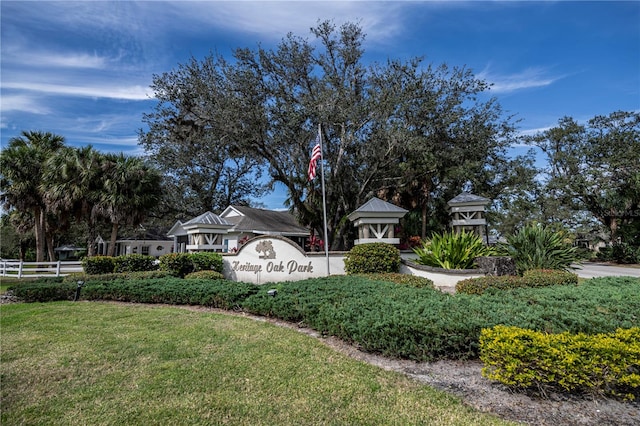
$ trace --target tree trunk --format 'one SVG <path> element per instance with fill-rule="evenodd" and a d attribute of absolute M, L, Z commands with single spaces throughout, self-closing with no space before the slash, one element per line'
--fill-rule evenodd
<path fill-rule="evenodd" d="M 611 243 L 615 243 L 617 238 L 618 220 L 614 217 L 612 217 L 612 218 L 609 225 L 610 233 L 610 239 Z"/>
<path fill-rule="evenodd" d="M 427 220 L 428 204 L 430 196 L 430 186 L 426 180 L 422 183 L 422 188 L 421 201 L 421 239 L 426 241 Z"/>
<path fill-rule="evenodd" d="M 49 233 L 47 232 L 46 244 L 48 253 L 49 261 L 52 262 L 56 261 L 54 247 L 54 239 L 53 235 L 48 235 Z"/>
<path fill-rule="evenodd" d="M 34 216 L 35 222 L 34 231 L 36 243 L 36 262 L 44 262 L 45 246 L 44 225 L 44 221 L 45 215 L 43 211 L 37 207 L 34 211 Z"/>
<path fill-rule="evenodd" d="M 426 239 L 427 216 L 427 205 L 426 201 L 422 203 L 421 210 L 421 239 L 424 240 Z"/>
<path fill-rule="evenodd" d="M 97 237 L 96 226 L 95 221 L 91 218 L 88 222 L 88 229 L 87 252 L 87 256 L 92 257 L 96 255 L 95 245 Z"/>
<path fill-rule="evenodd" d="M 113 223 L 112 226 L 112 230 L 110 240 L 110 244 L 108 248 L 108 252 L 107 255 L 110 256 L 114 256 L 115 254 L 115 248 L 117 239 L 117 235 L 119 227 L 119 223 Z"/>

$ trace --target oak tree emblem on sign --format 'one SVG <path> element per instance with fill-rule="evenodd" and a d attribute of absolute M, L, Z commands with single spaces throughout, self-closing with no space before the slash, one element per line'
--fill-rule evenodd
<path fill-rule="evenodd" d="M 260 241 L 256 246 L 256 250 L 259 254 L 261 251 L 263 254 L 259 256 L 259 258 L 264 259 L 275 259 L 276 255 L 275 251 L 272 244 L 272 241 Z"/>

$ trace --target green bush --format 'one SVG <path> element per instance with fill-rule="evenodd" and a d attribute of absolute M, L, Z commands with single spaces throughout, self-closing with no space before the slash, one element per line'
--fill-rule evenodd
<path fill-rule="evenodd" d="M 374 274 L 358 274 L 373 281 L 381 281 L 392 282 L 398 284 L 407 285 L 418 288 L 429 288 L 436 289 L 433 281 L 425 277 L 399 273 L 376 273 Z"/>
<path fill-rule="evenodd" d="M 92 300 L 112 300 L 139 303 L 155 303 L 181 305 L 197 305 L 225 309 L 238 309 L 241 303 L 248 297 L 258 291 L 258 286 L 249 283 L 235 282 L 224 280 L 201 280 L 195 279 L 185 280 L 180 278 L 172 277 L 173 278 L 138 280 L 130 280 L 103 282 L 90 282 L 85 285 L 81 295 L 81 299 Z"/>
<path fill-rule="evenodd" d="M 87 257 L 82 260 L 83 269 L 86 274 L 93 275 L 106 274 L 114 272 L 115 266 L 115 258 L 108 256 L 94 256 L 92 257 Z"/>
<path fill-rule="evenodd" d="M 577 274 L 568 271 L 548 269 L 533 269 L 524 272 L 523 277 L 527 287 L 539 287 L 555 285 L 575 285 L 579 282 Z"/>
<path fill-rule="evenodd" d="M 615 244 L 611 246 L 610 254 L 610 258 L 606 260 L 608 260 L 616 262 L 622 264 L 633 264 L 640 263 L 640 246 L 635 246 L 627 243 L 621 242 Z"/>
<path fill-rule="evenodd" d="M 159 257 L 159 264 L 160 270 L 169 272 L 175 276 L 182 277 L 194 271 L 194 266 L 189 253 L 169 253 L 171 254 L 166 254 Z"/>
<path fill-rule="evenodd" d="M 372 273 L 399 272 L 401 260 L 399 250 L 391 244 L 383 243 L 367 243 L 354 246 L 345 256 L 344 262 L 345 264 L 345 272 L 348 274 L 361 274 Z"/>
<path fill-rule="evenodd" d="M 223 272 L 223 259 L 221 253 L 209 252 L 197 252 L 195 253 L 190 253 L 189 257 L 193 264 L 195 272 L 200 271 L 205 271 L 212 270 L 221 273 Z"/>
<path fill-rule="evenodd" d="M 500 243 L 497 249 L 499 254 L 512 257 L 516 263 L 517 272 L 521 275 L 527 270 L 538 269 L 547 269 L 570 270 L 573 263 L 579 262 L 580 258 L 577 248 L 572 245 L 565 232 L 554 230 L 550 227 L 537 224 L 531 224 L 522 228 L 516 233 L 507 237 L 507 243 Z"/>
<path fill-rule="evenodd" d="M 593 393 L 620 396 L 626 399 L 633 399 L 640 394 L 640 328 L 619 329 L 612 333 L 590 335 L 569 333 L 549 334 L 515 327 L 497 326 L 482 330 L 480 338 L 480 358 L 485 365 L 482 371 L 483 376 L 510 386 L 522 389 L 533 388 L 539 390 L 552 389 L 573 392 Z"/>
<path fill-rule="evenodd" d="M 76 273 L 70 274 L 64 277 L 63 282 L 73 282 L 82 281 L 86 282 L 93 281 L 105 281 L 124 280 L 128 279 L 139 280 L 161 278 L 173 277 L 172 273 L 165 271 L 154 270 L 152 271 L 146 271 L 126 272 L 105 274 L 93 275 L 82 273 Z"/>
<path fill-rule="evenodd" d="M 53 282 L 49 281 L 39 282 L 34 281 L 29 283 L 22 284 L 15 286 L 9 288 L 13 295 L 21 301 L 30 303 L 37 302 L 47 302 L 67 300 L 74 300 L 77 283 L 61 282 Z"/>
<path fill-rule="evenodd" d="M 116 257 L 114 261 L 114 268 L 113 272 L 119 273 L 124 272 L 129 272 L 152 271 L 158 269 L 158 268 L 155 262 L 155 258 L 151 256 L 138 254 L 130 254 Z"/>
<path fill-rule="evenodd" d="M 471 269 L 475 267 L 475 258 L 482 256 L 488 256 L 493 254 L 493 249 L 483 243 L 482 238 L 473 232 L 456 232 L 452 231 L 441 234 L 434 234 L 430 240 L 423 243 L 422 246 L 412 249 L 418 256 L 415 262 L 422 265 L 447 269 Z"/>
<path fill-rule="evenodd" d="M 487 276 L 467 279 L 459 281 L 456 285 L 456 292 L 468 294 L 483 294 L 487 289 L 505 290 L 528 287 L 541 287 L 557 285 L 574 285 L 578 284 L 578 275 L 567 271 L 542 269 L 527 270 L 522 277 L 518 276 Z"/>
<path fill-rule="evenodd" d="M 222 273 L 212 270 L 200 270 L 186 275 L 184 278 L 187 279 L 196 279 L 217 280 L 224 280 L 225 278 Z"/>
<path fill-rule="evenodd" d="M 516 276 L 507 276 L 488 276 L 464 279 L 457 282 L 455 287 L 456 293 L 469 294 L 473 294 L 477 295 L 482 294 L 488 289 L 505 290 L 526 287 L 526 282 L 522 277 Z"/>
<path fill-rule="evenodd" d="M 81 300 L 115 300 L 143 303 L 188 304 L 228 309 L 241 309 L 250 313 L 278 318 L 311 327 L 324 335 L 331 335 L 355 344 L 364 350 L 392 357 L 424 361 L 439 359 L 459 359 L 478 358 L 480 330 L 501 324 L 550 333 L 568 332 L 592 334 L 613 332 L 618 328 L 640 327 L 640 278 L 616 277 L 587 280 L 578 285 L 512 289 L 508 291 L 486 291 L 483 295 L 445 294 L 439 291 L 397 284 L 387 281 L 375 281 L 358 275 L 342 275 L 292 282 L 258 285 L 222 280 L 208 280 L 169 278 L 140 280 L 125 278 L 103 281 L 88 279 L 81 293 Z M 37 284 L 21 283 L 11 289 L 18 298 L 30 291 L 30 301 L 67 300 L 73 297 L 75 283 Z M 267 292 L 272 289 L 278 290 L 274 296 Z"/>

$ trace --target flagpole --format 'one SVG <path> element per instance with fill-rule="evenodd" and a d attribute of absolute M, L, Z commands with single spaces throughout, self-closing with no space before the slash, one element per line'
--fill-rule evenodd
<path fill-rule="evenodd" d="M 326 200 L 325 191 L 324 163 L 324 159 L 323 140 L 321 129 L 321 122 L 318 125 L 318 137 L 320 145 L 321 159 L 321 179 L 322 193 L 323 211 L 324 233 L 324 243 L 325 253 L 327 265 L 327 275 L 330 276 L 329 246 L 327 226 Z"/>

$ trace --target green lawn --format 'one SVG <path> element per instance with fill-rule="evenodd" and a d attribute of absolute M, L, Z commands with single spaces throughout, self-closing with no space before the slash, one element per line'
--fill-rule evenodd
<path fill-rule="evenodd" d="M 204 312 L 194 312 L 178 308 L 84 302 L 58 302 L 43 304 L 13 304 L 1 306 L 1 424 L 55 424 L 76 425 L 137 424 L 324 425 L 474 425 L 507 424 L 490 415 L 477 412 L 461 404 L 458 399 L 415 382 L 402 375 L 377 368 L 337 353 L 313 338 L 294 331 L 240 317 Z"/>

